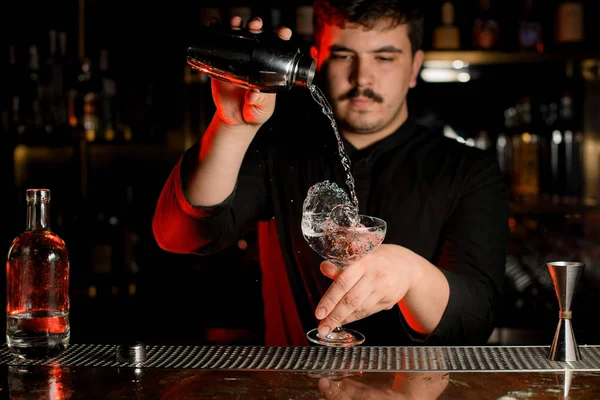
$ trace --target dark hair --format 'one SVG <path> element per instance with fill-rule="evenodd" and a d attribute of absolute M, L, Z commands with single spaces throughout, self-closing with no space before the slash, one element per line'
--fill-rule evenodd
<path fill-rule="evenodd" d="M 404 23 L 408 24 L 408 34 L 413 54 L 421 48 L 424 26 L 423 13 L 416 5 L 417 0 L 314 0 L 313 8 L 314 16 L 314 32 L 315 42 L 317 46 L 325 24 L 335 25 L 343 27 L 345 23 L 357 23 L 369 29 L 382 19 L 390 19 L 392 28 Z"/>

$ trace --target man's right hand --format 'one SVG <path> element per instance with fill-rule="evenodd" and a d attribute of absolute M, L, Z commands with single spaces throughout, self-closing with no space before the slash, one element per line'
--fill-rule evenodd
<path fill-rule="evenodd" d="M 263 124 L 272 116 L 275 106 L 275 94 L 271 93 L 262 93 L 255 89 L 248 89 L 241 87 L 216 79 L 212 79 L 212 89 L 213 97 L 216 107 L 215 117 L 219 118 L 224 124 L 231 127 L 240 126 L 251 125 L 257 128 Z M 260 33 L 263 25 L 261 18 L 253 18 L 247 22 L 247 29 L 251 32 Z M 290 29 L 285 27 L 277 28 L 277 35 L 284 40 L 289 40 L 292 33 Z M 235 29 L 242 29 L 242 17 L 236 16 L 231 19 L 231 27 Z"/>

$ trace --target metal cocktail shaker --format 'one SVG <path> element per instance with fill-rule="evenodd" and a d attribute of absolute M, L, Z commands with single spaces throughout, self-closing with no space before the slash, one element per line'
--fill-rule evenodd
<path fill-rule="evenodd" d="M 314 78 L 316 63 L 313 58 L 303 54 L 292 42 L 279 38 L 276 33 L 265 31 L 258 33 L 253 33 L 246 30 L 209 26 L 200 28 L 199 34 L 193 45 L 187 49 L 187 62 L 194 68 L 212 77 L 241 86 L 271 93 L 285 91 L 295 86 L 309 86 Z"/>

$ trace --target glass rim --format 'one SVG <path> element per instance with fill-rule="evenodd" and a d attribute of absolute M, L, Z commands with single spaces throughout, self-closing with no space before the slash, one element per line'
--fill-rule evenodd
<path fill-rule="evenodd" d="M 575 261 L 551 261 L 546 263 L 547 266 L 568 267 L 580 267 L 584 266 L 584 263 Z"/>
<path fill-rule="evenodd" d="M 26 201 L 30 202 L 41 201 L 49 201 L 51 196 L 50 195 L 50 189 L 44 188 L 30 188 L 26 190 Z"/>

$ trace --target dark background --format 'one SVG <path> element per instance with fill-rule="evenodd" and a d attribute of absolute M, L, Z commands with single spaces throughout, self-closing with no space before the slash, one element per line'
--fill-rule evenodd
<path fill-rule="evenodd" d="M 127 334 L 150 343 L 261 343 L 263 325 L 259 270 L 253 234 L 222 255 L 204 258 L 166 253 L 158 248 L 151 233 L 152 212 L 161 189 L 176 160 L 200 135 L 213 109 L 208 81 L 186 69 L 185 50 L 193 41 L 197 26 L 205 22 L 205 7 L 218 7 L 222 16 L 230 15 L 234 7 L 246 6 L 269 23 L 272 8 L 280 8 L 282 24 L 295 28 L 295 8 L 307 2 L 244 1 L 194 2 L 172 1 L 155 3 L 107 0 L 4 2 L 0 7 L 1 22 L 2 110 L 7 120 L 2 126 L 2 192 L 5 202 L 0 245 L 8 251 L 11 242 L 25 227 L 25 189 L 45 186 L 52 190 L 52 229 L 67 241 L 71 258 L 72 340 L 82 343 L 120 341 Z M 584 59 L 597 60 L 600 55 L 599 30 L 600 4 L 585 0 L 585 41 L 577 47 L 563 48 L 554 44 L 554 14 L 558 1 L 536 1 L 536 10 L 544 28 L 545 52 L 522 60 L 516 40 L 522 1 L 493 1 L 501 36 L 495 51 L 468 54 L 483 54 L 484 62 L 470 65 L 471 80 L 467 83 L 428 83 L 421 80 L 409 96 L 410 111 L 439 132 L 447 125 L 465 139 L 476 139 L 483 130 L 490 136 L 492 153 L 499 134 L 506 133 L 503 112 L 527 95 L 535 100 L 558 99 L 567 88 L 566 65 L 574 62 L 578 72 Z M 599 265 L 597 198 L 584 203 L 582 195 L 575 204 L 522 203 L 515 198 L 511 210 L 512 243 L 509 251 L 504 311 L 491 343 L 549 343 L 556 325 L 557 305 L 543 262 L 553 259 L 590 260 L 574 306 L 574 322 L 580 342 L 596 343 L 594 309 L 599 284 L 596 269 Z M 41 64 L 48 56 L 48 30 L 66 31 L 68 49 L 64 72 L 72 78 L 75 89 L 82 57 L 89 58 L 95 75 L 101 49 L 108 49 L 110 73 L 117 83 L 121 122 L 132 131 L 127 141 L 119 129 L 116 140 L 86 140 L 80 131 L 67 127 L 55 127 L 52 133 L 29 130 L 19 133 L 10 119 L 11 96 L 25 87 L 29 46 L 38 45 Z M 576 123 L 598 133 L 600 126 L 585 111 L 600 94 L 596 78 L 575 85 Z M 475 7 L 473 0 L 454 1 L 463 52 L 474 51 L 471 36 Z M 426 3 L 425 50 L 431 55 L 432 31 L 439 23 L 439 0 Z M 16 48 L 16 65 L 9 65 L 9 46 Z M 310 43 L 297 35 L 293 39 L 305 50 Z"/>

